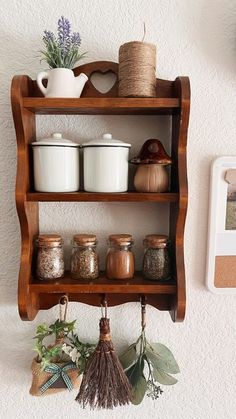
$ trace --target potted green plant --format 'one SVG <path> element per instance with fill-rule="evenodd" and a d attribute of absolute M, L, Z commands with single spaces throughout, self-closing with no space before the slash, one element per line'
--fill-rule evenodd
<path fill-rule="evenodd" d="M 79 32 L 75 32 L 71 33 L 71 26 L 70 21 L 62 16 L 58 21 L 57 36 L 51 31 L 45 30 L 43 38 L 44 48 L 41 52 L 43 58 L 49 66 L 50 70 L 40 72 L 37 76 L 37 83 L 40 90 L 45 97 L 80 97 L 84 86 L 88 78 L 86 74 L 82 73 L 79 76 L 75 77 L 72 69 L 76 63 L 84 57 L 86 53 L 80 53 L 81 38 Z M 43 79 L 48 79 L 47 87 L 43 86 Z"/>

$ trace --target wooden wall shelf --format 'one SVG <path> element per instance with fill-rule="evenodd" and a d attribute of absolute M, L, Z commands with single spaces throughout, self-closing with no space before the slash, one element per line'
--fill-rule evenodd
<path fill-rule="evenodd" d="M 89 78 L 82 93 L 82 97 L 78 99 L 43 98 L 35 81 L 26 76 L 17 76 L 13 78 L 11 91 L 13 116 L 15 125 L 18 153 L 16 189 L 16 203 L 21 229 L 22 242 L 18 292 L 19 313 L 23 320 L 33 320 L 39 309 L 47 309 L 58 303 L 58 298 L 66 293 L 71 301 L 78 301 L 93 305 L 100 305 L 102 296 L 107 295 L 109 305 L 116 305 L 134 301 L 139 301 L 141 296 L 147 296 L 147 302 L 160 310 L 166 310 L 170 311 L 173 321 L 180 321 L 184 320 L 186 300 L 183 241 L 184 237 L 184 228 L 187 209 L 187 183 L 186 160 L 187 132 L 188 128 L 190 104 L 190 86 L 188 77 L 179 77 L 174 81 L 156 79 L 156 98 L 118 98 L 118 82 L 105 94 L 98 92 L 89 79 L 94 72 L 104 73 L 111 71 L 118 75 L 118 63 L 99 61 L 80 66 L 73 70 L 76 76 L 83 71 Z M 131 191 L 124 193 L 90 193 L 86 192 L 64 193 L 40 193 L 34 191 L 32 163 L 32 154 L 30 150 L 30 143 L 36 140 L 36 129 L 35 118 L 36 114 L 58 115 L 62 114 L 89 115 L 93 114 L 98 115 L 106 114 L 113 115 L 170 115 L 172 120 L 172 137 L 171 152 L 174 163 L 171 170 L 171 192 L 160 194 L 139 193 Z M 170 207 L 169 228 L 169 235 L 174 247 L 173 261 L 174 271 L 172 280 L 164 282 L 146 281 L 138 271 L 132 281 L 110 281 L 103 274 L 97 281 L 74 281 L 67 272 L 62 280 L 54 281 L 40 281 L 35 279 L 32 274 L 35 268 L 33 255 L 35 239 L 39 233 L 39 217 L 38 202 L 152 202 L 169 203 Z"/>

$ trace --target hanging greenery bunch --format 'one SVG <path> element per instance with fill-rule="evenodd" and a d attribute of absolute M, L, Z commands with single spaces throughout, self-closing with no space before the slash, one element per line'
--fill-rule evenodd
<path fill-rule="evenodd" d="M 46 323 L 39 325 L 36 332 L 34 349 L 37 353 L 37 362 L 41 362 L 41 369 L 43 370 L 53 362 L 54 362 L 55 358 L 60 360 L 62 362 L 66 362 L 70 361 L 74 362 L 79 369 L 80 373 L 83 373 L 87 360 L 95 348 L 94 344 L 80 342 L 78 335 L 74 332 L 76 320 L 69 322 L 57 319 L 56 322 L 48 326 Z M 45 339 L 50 336 L 55 336 L 55 344 L 46 346 Z"/>
<path fill-rule="evenodd" d="M 59 319 L 49 326 L 45 323 L 38 326 L 36 332 L 34 349 L 37 353 L 37 357 L 33 359 L 31 366 L 32 374 L 32 382 L 30 390 L 30 394 L 34 396 L 43 396 L 57 393 L 59 391 L 67 390 L 71 391 L 74 388 L 79 388 L 81 375 L 84 371 L 87 360 L 92 352 L 94 351 L 95 345 L 81 342 L 75 331 L 75 320 L 70 322 L 66 321 L 66 317 L 68 302 L 68 296 L 62 296 L 59 301 Z M 51 338 L 51 344 L 47 343 Z"/>
<path fill-rule="evenodd" d="M 153 399 L 157 399 L 164 392 L 158 384 L 167 385 L 173 385 L 177 383 L 177 379 L 170 374 L 176 374 L 180 372 L 178 365 L 171 351 L 164 345 L 160 343 L 149 343 L 146 337 L 145 330 L 145 306 L 142 306 L 142 330 L 141 334 L 136 342 L 129 346 L 129 348 L 121 355 L 120 360 L 133 389 L 133 396 L 131 400 L 133 404 L 140 404 L 146 394 Z"/>
<path fill-rule="evenodd" d="M 71 33 L 71 24 L 69 20 L 62 16 L 58 21 L 57 36 L 51 31 L 45 30 L 44 32 L 43 41 L 45 49 L 40 51 L 43 57 L 42 60 L 45 60 L 51 69 L 54 68 L 65 68 L 72 69 L 76 63 L 84 57 L 87 53 L 80 53 L 81 38 L 79 32 L 75 32 Z"/>
<path fill-rule="evenodd" d="M 64 343 L 64 339 L 74 330 L 76 320 L 71 322 L 68 322 L 58 319 L 54 324 L 48 325 L 45 323 L 38 325 L 36 332 L 34 350 L 37 354 L 37 362 L 40 362 L 42 371 L 52 362 L 52 359 L 58 358 L 64 361 L 71 359 L 66 355 L 62 349 Z M 55 344 L 51 345 L 45 345 L 45 339 L 50 336 L 55 336 Z"/>

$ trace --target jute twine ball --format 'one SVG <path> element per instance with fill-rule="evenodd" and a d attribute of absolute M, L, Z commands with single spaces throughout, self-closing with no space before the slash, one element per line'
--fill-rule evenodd
<path fill-rule="evenodd" d="M 118 75 L 119 83 L 119 97 L 156 97 L 156 46 L 149 43 L 136 41 L 132 41 L 122 45 L 119 50 L 119 71 Z"/>

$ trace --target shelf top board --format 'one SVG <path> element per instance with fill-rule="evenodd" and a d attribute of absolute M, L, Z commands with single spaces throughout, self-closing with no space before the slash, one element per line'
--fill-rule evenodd
<path fill-rule="evenodd" d="M 86 192 L 82 191 L 80 192 L 56 193 L 38 192 L 29 192 L 26 197 L 27 201 L 32 202 L 178 202 L 179 197 L 179 193 L 149 193 L 135 192 L 113 193 L 98 193 Z"/>
<path fill-rule="evenodd" d="M 46 98 L 24 97 L 22 103 L 23 107 L 37 114 L 53 114 L 51 115 L 60 114 L 105 114 L 148 114 L 172 114 L 174 109 L 179 108 L 180 102 L 178 98 L 100 98 Z"/>

